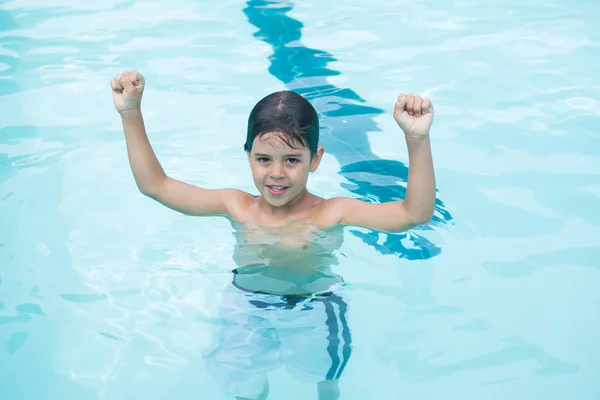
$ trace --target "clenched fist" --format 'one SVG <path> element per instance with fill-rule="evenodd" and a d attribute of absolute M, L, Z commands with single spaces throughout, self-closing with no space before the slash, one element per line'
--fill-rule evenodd
<path fill-rule="evenodd" d="M 394 119 L 404 132 L 408 141 L 415 139 L 424 139 L 429 137 L 429 131 L 433 121 L 434 109 L 431 101 L 427 98 L 423 98 L 409 94 L 401 94 L 395 104 L 394 115 Z"/>
<path fill-rule="evenodd" d="M 113 78 L 110 83 L 112 90 L 114 104 L 118 112 L 121 113 L 125 111 L 136 109 L 140 109 L 141 105 L 141 100 L 145 84 L 144 77 L 136 71 L 127 71 Z"/>

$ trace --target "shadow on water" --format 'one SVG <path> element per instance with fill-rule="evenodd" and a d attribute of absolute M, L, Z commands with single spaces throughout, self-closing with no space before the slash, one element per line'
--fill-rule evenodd
<path fill-rule="evenodd" d="M 270 65 L 268 69 L 271 74 L 285 84 L 287 88 L 301 94 L 314 104 L 321 119 L 321 143 L 329 154 L 333 155 L 341 166 L 339 173 L 348 181 L 341 186 L 353 193 L 356 197 L 367 201 L 386 202 L 405 198 L 406 189 L 396 181 L 406 182 L 408 175 L 407 165 L 395 160 L 382 159 L 373 153 L 366 132 L 381 132 L 373 118 L 385 111 L 366 105 L 366 101 L 351 89 L 337 87 L 327 82 L 327 77 L 341 75 L 339 71 L 328 68 L 328 64 L 336 59 L 325 51 L 306 47 L 300 42 L 303 23 L 286 15 L 293 8 L 290 2 L 250 0 L 244 10 L 249 22 L 259 30 L 253 36 L 272 46 L 273 54 L 269 57 Z M 352 230 L 353 234 L 382 254 L 393 255 L 411 260 L 432 258 L 442 251 L 433 243 L 415 232 L 399 234 L 386 234 L 384 240 L 380 240 L 381 233 L 373 231 L 367 232 Z M 453 220 L 441 201 L 436 198 L 436 210 L 431 224 L 443 224 Z M 401 241 L 406 239 L 413 244 L 408 249 Z M 430 225 L 424 225 L 419 229 L 430 229 Z"/>

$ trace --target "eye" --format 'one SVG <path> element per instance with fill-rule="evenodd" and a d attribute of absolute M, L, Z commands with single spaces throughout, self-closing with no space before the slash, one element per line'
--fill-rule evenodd
<path fill-rule="evenodd" d="M 257 161 L 262 164 L 267 163 L 271 160 L 270 159 L 266 157 L 259 157 L 258 156 Z"/>
<path fill-rule="evenodd" d="M 288 158 L 286 161 L 291 164 L 296 164 L 301 163 L 301 160 L 298 158 Z"/>

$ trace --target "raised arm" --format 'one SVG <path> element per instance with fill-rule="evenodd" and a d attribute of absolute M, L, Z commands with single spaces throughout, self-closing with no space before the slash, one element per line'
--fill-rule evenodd
<path fill-rule="evenodd" d="M 409 171 L 406 195 L 404 200 L 382 203 L 369 203 L 355 199 L 347 198 L 335 198 L 330 200 L 325 214 L 329 216 L 329 220 L 337 224 L 360 226 L 387 232 L 402 232 L 415 226 L 429 222 L 433 215 L 435 202 L 435 179 L 429 132 L 433 119 L 434 109 L 429 99 L 402 93 L 395 104 L 394 118 L 405 134 L 409 157 Z"/>
<path fill-rule="evenodd" d="M 143 76 L 134 70 L 122 74 L 111 80 L 111 85 L 115 107 L 120 114 L 125 135 L 129 161 L 138 189 L 145 195 L 174 210 L 190 215 L 204 216 L 211 215 L 230 215 L 239 209 L 238 202 L 243 200 L 245 193 L 231 189 L 208 190 L 168 177 L 165 173 L 152 148 L 148 139 L 141 110 L 141 100 L 145 84 Z"/>

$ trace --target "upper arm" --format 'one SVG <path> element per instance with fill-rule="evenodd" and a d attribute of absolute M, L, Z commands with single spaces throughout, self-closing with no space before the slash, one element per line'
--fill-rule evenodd
<path fill-rule="evenodd" d="M 334 198 L 329 200 L 328 210 L 327 214 L 330 214 L 330 221 L 337 225 L 357 226 L 390 233 L 402 232 L 427 221 L 418 221 L 411 217 L 407 210 L 403 201 L 397 201 L 381 203 L 371 203 L 351 198 Z"/>
<path fill-rule="evenodd" d="M 240 211 L 239 205 L 242 201 L 244 197 L 251 196 L 241 191 L 233 189 L 204 189 L 172 178 L 166 177 L 163 182 L 159 185 L 155 193 L 148 194 L 149 197 L 172 209 L 187 215 L 200 216 L 223 215 L 229 215 L 233 216 Z"/>

